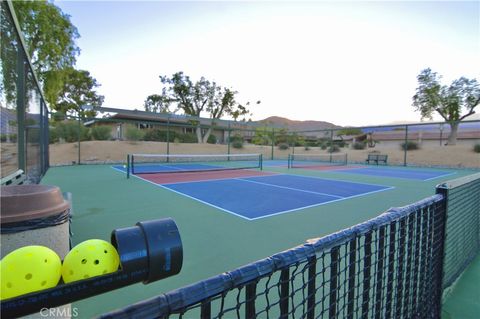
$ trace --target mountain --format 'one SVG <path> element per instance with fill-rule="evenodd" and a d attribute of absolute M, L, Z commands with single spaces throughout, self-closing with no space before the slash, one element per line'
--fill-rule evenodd
<path fill-rule="evenodd" d="M 271 127 L 281 128 L 285 128 L 291 131 L 299 131 L 318 130 L 322 130 L 336 128 L 340 128 L 342 127 L 331 123 L 323 121 L 302 121 L 292 120 L 285 118 L 276 116 L 272 116 L 265 119 L 256 122 L 261 125 L 265 125 Z"/>

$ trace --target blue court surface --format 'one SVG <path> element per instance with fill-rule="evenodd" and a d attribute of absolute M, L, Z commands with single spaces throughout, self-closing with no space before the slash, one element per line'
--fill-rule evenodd
<path fill-rule="evenodd" d="M 431 180 L 442 177 L 455 174 L 454 172 L 443 171 L 435 170 L 424 170 L 416 169 L 400 168 L 378 167 L 366 168 L 354 168 L 338 169 L 334 172 L 365 175 L 374 176 L 389 177 L 398 178 L 418 180 L 425 181 Z"/>
<path fill-rule="evenodd" d="M 387 190 L 393 187 L 316 178 L 282 174 L 277 175 L 261 176 L 230 179 L 178 183 L 160 186 L 248 220 L 253 220 L 294 211 L 306 208 Z"/>

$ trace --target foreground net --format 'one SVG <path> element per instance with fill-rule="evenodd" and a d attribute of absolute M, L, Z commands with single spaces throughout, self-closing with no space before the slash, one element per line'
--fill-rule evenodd
<path fill-rule="evenodd" d="M 247 169 L 262 168 L 262 154 L 191 154 L 193 155 L 184 154 L 129 154 L 127 160 L 129 167 L 128 171 L 134 174 L 189 172 L 225 170 L 238 169 Z"/>
<path fill-rule="evenodd" d="M 478 241 L 480 184 L 480 173 L 472 176 L 440 185 L 437 190 L 438 194 L 405 207 L 391 209 L 374 219 L 322 238 L 310 240 L 305 244 L 231 271 L 104 315 L 103 318 L 391 318 L 441 318 L 442 292 L 449 282 L 453 282 L 479 251 Z M 474 241 L 466 243 L 467 248 L 459 247 L 463 241 Z"/>
<path fill-rule="evenodd" d="M 347 153 L 333 153 L 329 154 L 289 154 L 288 161 L 288 168 L 303 168 L 324 166 L 339 165 L 346 165 L 348 160 Z"/>
<path fill-rule="evenodd" d="M 441 294 L 439 289 L 441 285 L 444 218 L 443 199 L 442 195 L 436 195 L 414 205 L 390 211 L 370 221 L 278 254 L 232 271 L 143 302 L 104 316 L 118 318 L 133 314 L 138 317 L 165 318 L 173 314 L 186 318 L 366 318 L 404 317 L 439 318 Z"/>

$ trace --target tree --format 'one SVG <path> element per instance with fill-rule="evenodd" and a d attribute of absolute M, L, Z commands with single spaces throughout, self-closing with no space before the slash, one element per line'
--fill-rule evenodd
<path fill-rule="evenodd" d="M 170 104 L 175 106 L 174 112 L 181 110 L 188 115 L 199 117 L 206 113 L 211 120 L 208 130 L 203 135 L 200 119 L 192 121 L 196 128 L 196 132 L 198 143 L 206 143 L 210 134 L 215 121 L 226 115 L 231 116 L 235 121 L 243 117 L 243 121 L 250 113 L 248 109 L 249 102 L 244 105 L 237 103 L 235 99 L 236 92 L 229 88 L 224 88 L 214 82 L 210 82 L 203 77 L 195 83 L 182 72 L 177 72 L 170 77 L 166 76 L 159 76 L 163 86 L 161 95 L 154 96 L 150 95 L 147 99 L 154 100 L 159 96 L 160 98 L 156 105 L 163 106 L 157 110 L 169 110 Z M 261 103 L 258 100 L 257 104 Z"/>
<path fill-rule="evenodd" d="M 81 105 L 90 105 L 96 107 L 98 107 L 102 105 L 104 97 L 96 93 L 95 89 L 100 86 L 94 78 L 90 76 L 90 72 L 83 70 L 77 70 L 73 68 L 67 68 L 59 71 L 49 71 L 60 73 L 56 76 L 62 79 L 62 85 L 59 89 L 55 100 L 51 105 L 52 109 L 53 109 L 64 114 L 75 113 L 81 117 L 95 117 L 95 111 L 91 110 L 83 110 Z"/>
<path fill-rule="evenodd" d="M 162 95 L 154 94 L 149 96 L 145 99 L 144 105 L 145 111 L 149 112 L 160 113 L 164 113 L 169 112 L 169 108 L 168 105 L 165 105 L 164 100 Z"/>
<path fill-rule="evenodd" d="M 453 81 L 450 86 L 440 84 L 441 77 L 435 72 L 428 68 L 420 72 L 417 78 L 419 85 L 416 90 L 416 94 L 413 97 L 413 105 L 416 111 L 420 111 L 422 119 L 427 118 L 431 119 L 434 112 L 436 112 L 450 125 L 451 129 L 447 144 L 452 145 L 456 144 L 458 128 L 460 121 L 469 116 L 475 113 L 475 109 L 478 105 L 480 101 L 480 86 L 476 79 L 469 79 L 462 77 Z"/>
<path fill-rule="evenodd" d="M 14 1 L 13 3 L 22 33 L 26 43 L 27 48 L 27 52 L 31 60 L 34 70 L 43 84 L 47 102 L 52 103 L 56 98 L 57 88 L 61 86 L 62 78 L 53 76 L 49 71 L 55 71 L 74 66 L 80 50 L 74 41 L 80 37 L 77 28 L 70 22 L 70 16 L 64 13 L 52 3 L 44 0 L 42 1 Z"/>
<path fill-rule="evenodd" d="M 75 111 L 83 113 L 72 101 L 68 102 L 65 98 L 69 96 L 75 96 L 78 101 L 85 100 L 97 105 L 104 99 L 93 92 L 86 92 L 87 87 L 95 88 L 99 86 L 87 71 L 77 71 L 73 69 L 80 50 L 75 41 L 80 37 L 76 27 L 70 22 L 70 16 L 64 13 L 51 2 L 43 0 L 36 1 L 12 1 L 26 47 L 27 53 L 30 57 L 33 69 L 42 85 L 45 98 L 51 108 L 64 113 L 71 113 Z M 2 44 L 1 48 L 3 80 L 2 91 L 3 89 L 8 103 L 15 97 L 16 70 L 18 41 L 12 22 L 3 18 L 9 16 L 4 12 L 6 8 L 2 0 L 2 17 L 1 21 L 2 33 Z M 95 116 L 95 111 L 87 111 L 88 115 Z M 27 86 L 33 85 L 31 81 L 27 81 Z M 81 78 L 86 79 L 86 83 L 81 82 Z M 66 88 L 70 88 L 72 92 L 66 92 Z"/>

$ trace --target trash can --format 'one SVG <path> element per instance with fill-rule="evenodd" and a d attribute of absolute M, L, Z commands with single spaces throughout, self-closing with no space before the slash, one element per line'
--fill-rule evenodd
<path fill-rule="evenodd" d="M 69 242 L 69 222 L 70 206 L 69 202 L 64 199 L 61 191 L 57 186 L 41 185 L 32 184 L 28 185 L 1 186 L 1 214 L 0 219 L 1 229 L 0 252 L 1 259 L 9 253 L 19 248 L 30 245 L 39 245 L 48 247 L 57 253 L 62 260 L 69 251 L 70 247 Z M 70 304 L 62 307 L 58 308 L 57 316 L 54 315 L 50 317 L 63 318 L 70 317 Z M 37 318 L 42 317 L 41 314 L 27 316 L 30 318 Z"/>

